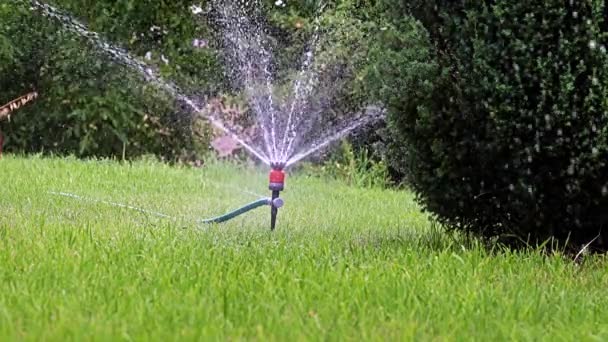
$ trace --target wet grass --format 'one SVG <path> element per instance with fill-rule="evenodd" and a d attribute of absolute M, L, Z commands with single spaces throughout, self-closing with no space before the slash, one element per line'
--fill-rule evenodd
<path fill-rule="evenodd" d="M 181 340 L 185 339 L 336 340 L 472 340 L 608 340 L 607 263 L 600 257 L 591 258 L 581 267 L 558 255 L 548 256 L 533 252 L 488 251 L 475 244 L 446 236 L 433 229 L 407 192 L 355 189 L 333 182 L 298 176 L 288 178 L 285 208 L 280 211 L 277 232 L 268 232 L 269 212 L 264 207 L 223 225 L 195 227 L 193 218 L 212 216 L 257 198 L 248 192 L 267 194 L 265 172 L 225 165 L 212 165 L 202 169 L 175 168 L 145 161 L 128 165 L 103 161 L 87 162 L 59 159 L 5 157 L 0 164 L 0 339 L 30 340 Z M 106 205 L 52 196 L 48 191 L 65 191 L 105 200 L 123 202 L 184 218 L 170 221 Z"/>

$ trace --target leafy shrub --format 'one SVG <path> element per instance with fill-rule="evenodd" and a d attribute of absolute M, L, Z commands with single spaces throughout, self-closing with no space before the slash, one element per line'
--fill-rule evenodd
<path fill-rule="evenodd" d="M 425 208 L 435 214 L 448 227 L 488 237 L 500 236 L 513 245 L 534 244 L 553 238 L 576 247 L 592 241 L 597 248 L 608 249 L 605 229 L 608 222 L 608 100 L 608 57 L 606 50 L 608 27 L 608 8 L 600 1 L 519 1 L 451 2 L 438 1 L 414 2 L 403 12 L 415 14 L 428 29 L 431 49 L 409 57 L 396 36 L 384 43 L 388 55 L 397 54 L 410 62 L 404 66 L 390 62 L 393 58 L 378 62 L 376 82 L 382 74 L 384 85 L 377 93 L 391 106 L 391 123 L 396 129 L 403 153 L 401 163 L 408 173 L 409 181 Z M 417 67 L 427 71 L 421 79 L 413 72 Z"/>
<path fill-rule="evenodd" d="M 399 15 L 392 6 L 381 7 L 386 11 L 387 20 L 379 27 L 379 31 L 370 42 L 368 57 L 370 63 L 364 70 L 360 85 L 363 91 L 377 99 L 386 106 L 389 111 L 389 119 L 385 126 L 379 126 L 372 133 L 365 136 L 357 136 L 363 143 L 374 147 L 375 153 L 385 160 L 393 180 L 398 183 L 407 182 L 409 174 L 408 159 L 409 149 L 406 142 L 406 131 L 400 128 L 404 125 L 411 128 L 410 123 L 404 123 L 402 113 L 409 113 L 417 110 L 418 105 L 424 105 L 424 101 L 433 102 L 434 80 L 439 77 L 441 71 L 433 56 L 426 29 L 409 15 Z M 389 19 L 391 15 L 396 15 L 393 19 Z"/>

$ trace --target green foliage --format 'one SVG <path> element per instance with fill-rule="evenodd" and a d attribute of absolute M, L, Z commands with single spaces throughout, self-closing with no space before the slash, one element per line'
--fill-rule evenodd
<path fill-rule="evenodd" d="M 328 160 L 324 161 L 321 165 L 310 165 L 303 173 L 310 174 L 321 177 L 327 177 L 339 180 L 346 184 L 360 188 L 386 188 L 392 185 L 386 163 L 381 160 L 378 161 L 374 159 L 369 151 L 365 149 L 354 150 L 352 144 L 343 139 L 339 149 L 331 154 Z"/>
<path fill-rule="evenodd" d="M 607 9 L 601 1 L 505 1 L 455 2 L 433 1 L 422 4 L 413 3 L 405 12 L 415 14 L 428 29 L 434 54 L 422 56 L 430 71 L 425 79 L 417 79 L 408 67 L 397 68 L 389 63 L 380 64 L 386 86 L 381 94 L 392 108 L 391 122 L 398 131 L 404 153 L 403 164 L 412 186 L 425 208 L 435 214 L 447 226 L 487 237 L 498 236 L 508 238 L 515 245 L 540 243 L 553 237 L 576 248 L 593 240 L 597 248 L 608 249 L 604 228 L 608 222 L 605 211 L 608 206 L 608 100 Z"/>
<path fill-rule="evenodd" d="M 365 11 L 371 11 L 374 7 L 357 7 L 358 1 L 344 0 L 325 6 L 315 1 L 305 2 L 291 2 L 284 8 L 275 9 L 268 14 L 273 27 L 275 36 L 280 37 L 280 47 L 277 52 L 279 69 L 284 71 L 281 78 L 290 81 L 297 77 L 300 66 L 304 58 L 305 53 L 312 50 L 314 54 L 314 60 L 312 68 L 318 77 L 315 92 L 318 96 L 310 100 L 333 104 L 323 114 L 327 121 L 352 115 L 370 100 L 361 83 L 361 73 L 369 63 L 368 56 L 368 45 L 378 27 L 373 20 L 366 19 Z M 315 44 L 315 37 L 319 38 Z"/>
<path fill-rule="evenodd" d="M 389 19 L 378 28 L 378 32 L 370 42 L 368 58 L 371 62 L 364 70 L 361 84 L 362 90 L 385 105 L 389 111 L 388 127 L 379 130 L 379 134 L 372 140 L 379 145 L 393 177 L 400 182 L 407 181 L 409 173 L 407 160 L 410 150 L 405 142 L 407 133 L 401 127 L 411 127 L 415 122 L 403 122 L 406 117 L 401 113 L 409 113 L 416 112 L 419 106 L 427 101 L 433 102 L 433 91 L 436 86 L 435 79 L 439 77 L 441 71 L 433 55 L 432 49 L 426 30 L 419 22 L 408 16 L 399 16 L 393 20 Z M 394 8 L 379 6 L 389 14 L 394 14 Z"/>
<path fill-rule="evenodd" d="M 8 100 L 34 88 L 40 93 L 39 101 L 15 114 L 13 123 L 0 123 L 7 134 L 7 150 L 38 151 L 75 154 L 79 156 L 123 156 L 129 158 L 149 152 L 173 160 L 199 151 L 198 159 L 208 148 L 197 148 L 190 129 L 191 117 L 188 112 L 179 108 L 174 100 L 152 86 L 147 85 L 127 68 L 114 62 L 87 41 L 60 28 L 58 23 L 31 12 L 26 7 L 16 2 L 0 5 L 0 19 L 3 23 L 0 36 L 6 38 L 7 45 L 0 38 L 0 61 L 7 61 L 0 66 L 0 100 Z M 137 1 L 83 3 L 79 1 L 56 1 L 58 7 L 73 11 L 76 18 L 84 19 L 91 28 L 118 45 L 124 47 L 140 58 L 148 51 L 152 52 L 152 64 L 159 65 L 162 74 L 191 89 L 199 89 L 213 93 L 222 87 L 223 78 L 215 50 L 211 49 L 194 50 L 191 45 L 192 39 L 208 34 L 205 26 L 197 23 L 183 4 L 171 3 L 157 3 L 153 6 Z M 165 65 L 161 60 L 161 56 L 170 62 Z"/>
<path fill-rule="evenodd" d="M 8 37 L 2 32 L 0 32 L 0 74 L 7 70 L 3 66 L 7 65 L 14 57 L 15 53 L 15 49 L 12 43 Z M 0 18 L 4 18 L 11 14 L 11 9 L 7 3 L 2 3 L 4 4 L 0 4 Z"/>

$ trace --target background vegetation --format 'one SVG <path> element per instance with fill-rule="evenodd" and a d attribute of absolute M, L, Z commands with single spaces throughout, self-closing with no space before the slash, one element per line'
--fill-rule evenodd
<path fill-rule="evenodd" d="M 362 186 L 404 184 L 414 190 L 423 208 L 433 214 L 446 227 L 488 238 L 498 237 L 512 245 L 540 244 L 553 237 L 578 249 L 591 241 L 599 251 L 608 248 L 604 230 L 608 220 L 605 209 L 608 205 L 608 69 L 608 8 L 602 0 L 564 1 L 455 1 L 344 0 L 330 3 L 320 11 L 318 1 L 268 1 L 255 13 L 272 34 L 282 76 L 288 79 L 317 22 L 321 23 L 326 51 L 319 60 L 348 61 L 348 72 L 336 83 L 335 106 L 325 114 L 330 121 L 367 102 L 382 102 L 390 112 L 387 122 L 359 135 L 332 156 L 326 156 L 325 173 Z M 0 5 L 0 101 L 8 100 L 34 87 L 43 95 L 36 103 L 18 114 L 13 123 L 0 123 L 8 135 L 7 150 L 130 158 L 150 153 L 170 160 L 205 158 L 209 142 L 193 135 L 190 117 L 180 104 L 151 87 L 145 86 L 119 65 L 113 64 L 83 41 L 58 29 L 57 24 L 29 11 L 19 0 Z M 200 98 L 239 93 L 230 84 L 221 56 L 221 43 L 211 15 L 197 19 L 190 13 L 192 4 L 207 12 L 209 2 L 177 1 L 169 2 L 56 0 L 52 3 L 71 12 L 94 30 L 160 69 L 161 73 Z M 192 47 L 194 38 L 209 41 L 204 48 Z M 369 181 L 390 175 L 391 182 Z"/>
<path fill-rule="evenodd" d="M 33 87 L 43 95 L 37 103 L 23 110 L 11 126 L 3 122 L 2 127 L 8 132 L 7 149 L 12 151 L 49 152 L 82 156 L 122 156 L 124 149 L 129 159 L 148 152 L 173 160 L 190 151 L 202 158 L 206 150 L 196 149 L 191 130 L 192 122 L 186 108 L 142 81 L 127 68 L 116 63 L 84 39 L 67 32 L 56 22 L 31 11 L 19 1 L 1 4 L 0 55 L 2 66 L 0 100 L 7 100 Z M 159 70 L 166 79 L 173 80 L 189 95 L 202 99 L 226 95 L 238 95 L 239 90 L 232 87 L 228 78 L 230 73 L 222 61 L 222 37 L 216 28 L 212 2 L 179 1 L 151 3 L 131 0 L 111 1 L 84 1 L 58 0 L 48 2 L 73 15 L 103 37 Z M 320 9 L 316 2 L 289 2 L 279 5 L 268 1 L 261 11 L 263 18 L 258 18 L 274 38 L 273 45 L 282 78 L 289 78 L 295 71 L 315 29 L 320 22 L 323 52 L 318 55 L 319 63 L 344 64 L 331 86 L 337 90 L 334 96 L 335 105 L 326 115 L 329 120 L 358 109 L 369 99 L 361 87 L 356 88 L 367 52 L 367 41 L 371 25 L 360 18 L 351 16 L 358 5 L 353 2 L 345 2 Z M 204 40 L 207 44 L 200 49 L 192 45 L 195 39 Z M 203 15 L 193 16 L 191 6 L 200 6 Z M 208 146 L 208 140 L 198 145 Z"/>

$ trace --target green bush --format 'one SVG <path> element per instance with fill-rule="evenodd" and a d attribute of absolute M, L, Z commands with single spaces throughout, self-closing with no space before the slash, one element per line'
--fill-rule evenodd
<path fill-rule="evenodd" d="M 363 140 L 369 144 L 377 146 L 377 150 L 386 161 L 392 177 L 397 183 L 407 183 L 409 174 L 408 159 L 411 150 L 407 145 L 407 132 L 401 127 L 411 127 L 415 122 L 405 122 L 407 116 L 417 111 L 419 106 L 424 106 L 426 101 L 430 104 L 434 104 L 434 94 L 435 80 L 440 77 L 441 69 L 435 60 L 426 30 L 420 23 L 406 14 L 400 14 L 390 6 L 378 6 L 384 9 L 387 19 L 380 27 L 380 31 L 370 40 L 369 55 L 370 64 L 364 69 L 362 85 L 364 91 L 380 101 L 386 106 L 389 112 L 389 119 L 386 127 L 378 127 L 375 134 Z M 391 15 L 396 15 L 391 20 Z"/>
<path fill-rule="evenodd" d="M 418 66 L 410 64 L 403 66 L 381 61 L 376 67 L 384 85 L 378 93 L 391 107 L 391 123 L 396 129 L 403 153 L 400 164 L 407 170 L 409 181 L 425 208 L 435 214 L 448 227 L 487 237 L 500 237 L 516 246 L 542 243 L 552 238 L 576 248 L 594 240 L 594 247 L 608 249 L 606 234 L 608 198 L 608 57 L 606 50 L 608 27 L 608 10 L 603 1 L 515 1 L 503 0 L 479 2 L 436 0 L 411 4 L 404 12 L 414 14 L 428 28 L 431 55 L 406 56 L 399 45 L 385 44 L 388 53 L 401 54 L 404 59 L 421 61 L 421 67 L 429 72 L 421 79 L 412 72 Z"/>

